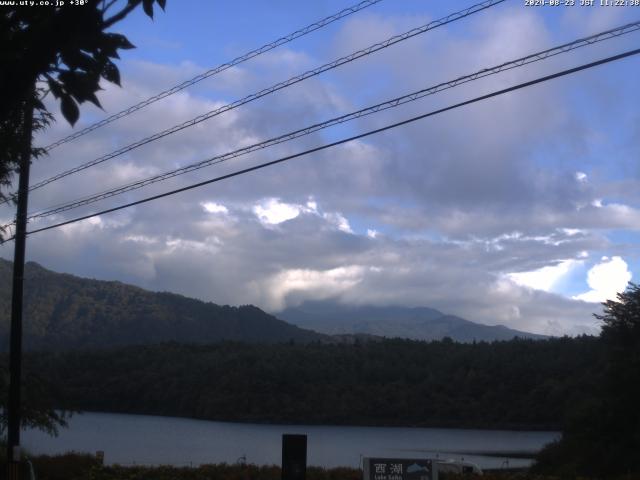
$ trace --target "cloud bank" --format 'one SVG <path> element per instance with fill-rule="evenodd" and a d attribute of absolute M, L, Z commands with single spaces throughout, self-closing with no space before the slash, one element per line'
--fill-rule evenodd
<path fill-rule="evenodd" d="M 616 90 L 606 89 L 608 98 L 604 103 L 583 99 L 629 75 L 625 65 L 609 71 L 601 70 L 501 97 L 267 169 L 116 213 L 98 217 L 29 237 L 28 257 L 52 269 L 95 278 L 122 280 L 155 290 L 168 290 L 219 303 L 255 304 L 273 312 L 308 299 L 330 299 L 357 304 L 429 306 L 476 321 L 547 334 L 598 333 L 592 314 L 602 310 L 598 304 L 623 289 L 639 265 L 637 241 L 619 238 L 619 232 L 633 236 L 640 230 L 640 171 L 628 169 L 640 149 L 640 122 L 626 122 L 614 130 L 602 126 L 624 116 L 638 117 L 631 98 L 621 101 Z M 32 193 L 31 207 L 33 211 L 220 154 L 343 113 L 587 34 L 582 23 L 566 20 L 572 38 L 563 38 L 547 19 L 527 9 L 507 8 L 471 20 L 465 29 L 442 29 L 220 116 Z M 215 77 L 52 152 L 33 166 L 34 182 L 207 111 L 327 60 L 288 46 Z M 545 74 L 623 45 L 614 41 L 568 58 L 558 58 L 478 81 L 422 101 L 192 173 L 96 205 L 34 223 L 37 227 L 147 196 L 286 155 Z M 131 60 L 123 65 L 124 89 L 106 85 L 100 102 L 113 113 L 204 69 L 187 59 L 176 65 Z M 369 12 L 344 23 L 326 44 L 331 59 L 425 21 L 405 15 L 383 17 Z M 67 126 L 60 120 L 38 140 L 44 144 L 68 133 Z M 85 125 L 101 115 L 89 106 L 80 119 Z M 11 245 L 3 245 L 0 255 L 11 258 Z M 11 210 L 2 208 L 0 218 L 12 219 Z"/>

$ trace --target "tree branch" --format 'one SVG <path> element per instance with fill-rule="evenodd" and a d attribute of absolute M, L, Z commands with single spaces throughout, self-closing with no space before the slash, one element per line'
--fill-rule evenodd
<path fill-rule="evenodd" d="M 103 2 L 102 13 L 104 14 L 118 1 L 116 0 L 112 0 L 107 3 L 106 2 L 106 0 L 103 0 Z M 104 4 L 106 3 L 106 5 Z"/>
<path fill-rule="evenodd" d="M 135 2 L 131 2 L 124 8 L 119 12 L 103 22 L 104 30 L 108 28 L 119 21 L 125 18 L 129 13 L 135 9 L 140 2 L 136 0 Z"/>

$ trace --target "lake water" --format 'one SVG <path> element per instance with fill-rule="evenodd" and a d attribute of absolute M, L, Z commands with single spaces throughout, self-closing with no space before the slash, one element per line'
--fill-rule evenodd
<path fill-rule="evenodd" d="M 33 429 L 22 433 L 22 445 L 33 454 L 56 454 L 72 451 L 94 453 L 99 450 L 105 451 L 105 463 L 127 465 L 137 464 L 148 465 L 168 464 L 179 466 L 212 463 L 234 463 L 244 456 L 247 462 L 260 465 L 281 464 L 281 436 L 285 433 L 304 434 L 308 435 L 308 465 L 328 467 L 343 466 L 359 467 L 361 456 L 370 457 L 418 458 L 430 457 L 464 459 L 477 463 L 483 468 L 500 468 L 507 459 L 510 467 L 528 466 L 531 461 L 525 458 L 508 458 L 491 456 L 492 453 L 535 452 L 560 436 L 557 432 L 543 432 L 418 428 L 241 424 L 168 417 L 97 413 L 75 414 L 69 421 L 69 428 L 62 430 L 56 439 Z"/>

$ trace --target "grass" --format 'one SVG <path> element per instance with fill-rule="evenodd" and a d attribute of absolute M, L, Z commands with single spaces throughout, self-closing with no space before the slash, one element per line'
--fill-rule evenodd
<path fill-rule="evenodd" d="M 161 466 L 154 467 L 136 466 L 102 466 L 93 455 L 73 453 L 51 456 L 43 455 L 31 458 L 37 480 L 281 480 L 281 469 L 276 466 L 271 466 L 215 464 L 196 467 L 183 467 Z M 504 471 L 502 472 L 487 472 L 483 476 L 444 474 L 439 475 L 440 480 L 559 480 L 560 477 L 538 475 L 524 471 L 515 472 Z M 362 480 L 361 470 L 350 468 L 337 468 L 327 469 L 316 467 L 308 467 L 306 480 Z M 0 462 L 3 474 L 5 462 Z"/>

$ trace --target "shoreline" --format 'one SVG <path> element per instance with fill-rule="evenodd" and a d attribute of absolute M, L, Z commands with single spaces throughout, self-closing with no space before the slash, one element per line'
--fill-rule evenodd
<path fill-rule="evenodd" d="M 193 416 L 184 416 L 172 414 L 154 413 L 145 413 L 117 410 L 70 410 L 56 409 L 60 411 L 70 412 L 72 416 L 85 413 L 98 414 L 111 414 L 179 419 L 239 425 L 263 425 L 299 427 L 308 426 L 312 427 L 379 428 L 397 428 L 443 430 L 478 431 L 505 432 L 531 432 L 553 434 L 561 434 L 561 428 L 547 425 L 537 426 L 533 425 L 511 424 L 492 425 L 484 424 L 468 424 L 462 425 L 458 423 L 446 421 L 426 424 L 396 423 L 382 421 L 376 422 L 352 422 L 348 423 L 332 422 L 296 421 L 276 417 L 269 419 L 241 418 L 212 418 Z"/>

